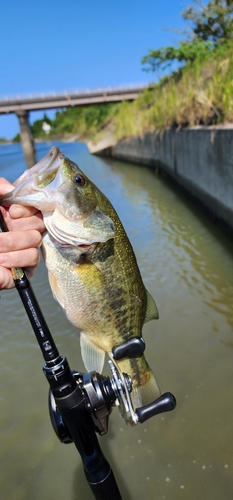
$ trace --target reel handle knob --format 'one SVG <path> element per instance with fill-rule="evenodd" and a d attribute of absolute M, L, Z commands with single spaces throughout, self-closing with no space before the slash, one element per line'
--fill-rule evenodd
<path fill-rule="evenodd" d="M 131 358 L 143 356 L 142 355 L 145 349 L 145 343 L 142 337 L 137 336 L 117 346 L 113 347 L 112 351 L 113 357 L 116 360 L 120 360 L 126 358 Z"/>
<path fill-rule="evenodd" d="M 138 417 L 139 422 L 142 423 L 153 416 L 157 415 L 157 414 L 174 410 L 176 406 L 176 400 L 174 396 L 169 392 L 167 392 L 162 395 L 156 400 L 149 404 L 143 407 L 137 408 L 135 411 Z"/>

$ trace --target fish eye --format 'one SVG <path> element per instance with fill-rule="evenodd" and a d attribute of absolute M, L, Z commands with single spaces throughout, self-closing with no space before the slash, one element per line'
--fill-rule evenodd
<path fill-rule="evenodd" d="M 74 181 L 77 185 L 82 186 L 86 185 L 85 184 L 85 180 L 83 176 L 79 174 L 75 174 L 74 177 Z"/>

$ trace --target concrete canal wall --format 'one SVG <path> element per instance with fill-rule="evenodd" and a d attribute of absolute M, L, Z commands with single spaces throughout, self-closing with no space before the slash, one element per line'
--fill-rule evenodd
<path fill-rule="evenodd" d="M 117 159 L 133 162 L 152 167 L 169 175 L 189 196 L 206 210 L 212 218 L 228 232 L 233 233 L 233 127 L 196 127 L 182 130 L 168 129 L 162 135 L 157 132 L 149 133 L 142 137 L 131 138 L 105 148 L 95 153 L 111 156 Z"/>

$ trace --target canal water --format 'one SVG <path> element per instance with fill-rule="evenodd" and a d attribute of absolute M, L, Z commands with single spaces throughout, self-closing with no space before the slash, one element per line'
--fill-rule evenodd
<path fill-rule="evenodd" d="M 59 143 L 62 152 L 76 162 L 110 199 L 122 220 L 134 248 L 145 284 L 155 299 L 160 312 L 160 319 L 146 324 L 143 331 L 146 344 L 147 359 L 153 368 L 162 391 L 171 391 L 177 398 L 177 408 L 172 412 L 159 415 L 133 428 L 124 424 L 116 407 L 111 414 L 108 434 L 100 439 L 100 444 L 114 471 L 124 500 L 231 500 L 233 493 L 233 362 L 233 314 L 232 310 L 233 288 L 233 243 L 167 182 L 166 178 L 159 177 L 151 170 L 138 166 L 91 156 L 83 143 Z M 90 500 L 94 497 L 85 481 L 80 458 L 73 445 L 61 445 L 54 433 L 48 416 L 47 399 L 48 387 L 42 371 L 43 360 L 17 292 L 13 290 L 1 292 L 0 309 L 1 319 L 0 326 L 0 496 L 2 500 Z M 52 295 L 48 285 L 45 267 L 42 262 L 31 282 L 60 352 L 66 355 L 73 369 L 85 370 L 80 355 L 78 331 L 69 324 Z M 20 145 L 0 146 L 0 175 L 13 181 L 25 168 Z M 38 144 L 38 159 L 42 158 L 50 148 L 50 143 Z M 110 375 L 107 363 L 104 370 L 106 375 Z"/>

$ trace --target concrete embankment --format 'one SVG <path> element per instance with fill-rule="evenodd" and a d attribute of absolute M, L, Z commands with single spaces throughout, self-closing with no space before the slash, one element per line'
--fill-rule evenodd
<path fill-rule="evenodd" d="M 196 127 L 182 130 L 169 129 L 161 134 L 157 132 L 146 134 L 142 137 L 131 138 L 112 145 L 108 144 L 104 147 L 95 147 L 95 151 L 89 150 L 96 154 L 110 156 L 120 160 L 124 160 L 155 168 L 157 172 L 164 172 L 212 217 L 218 225 L 222 226 L 227 232 L 233 234 L 233 127 Z"/>

